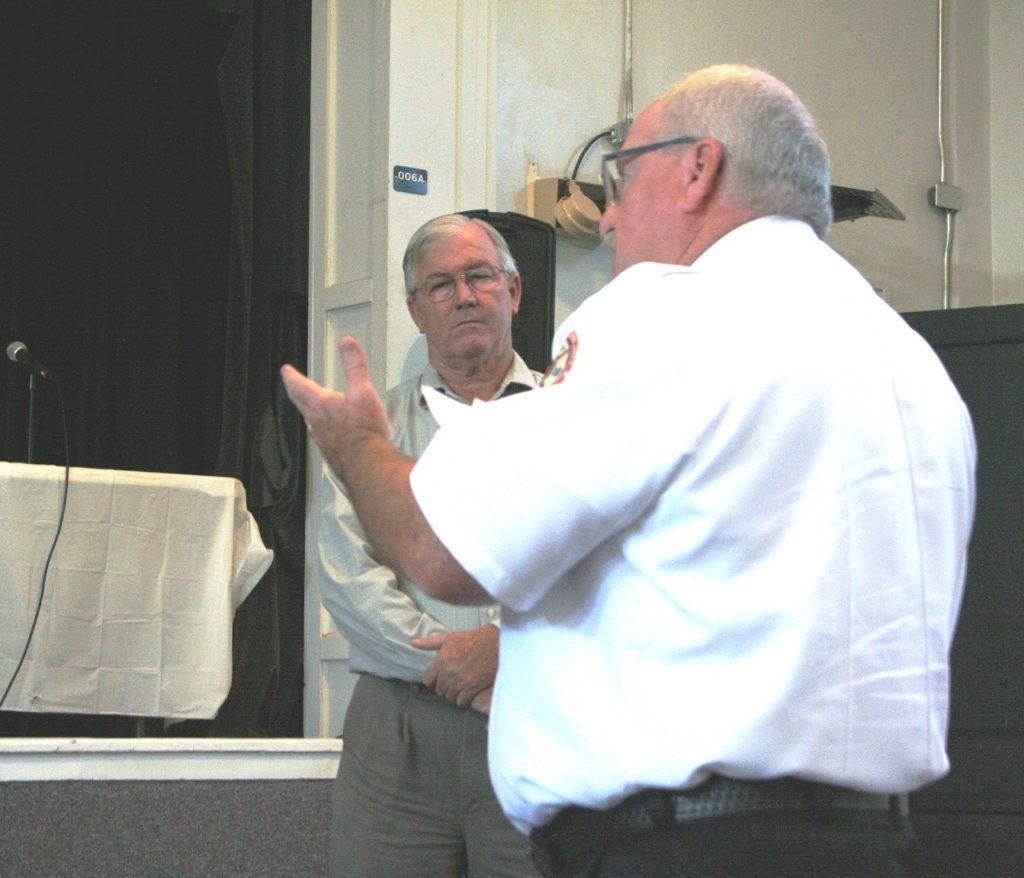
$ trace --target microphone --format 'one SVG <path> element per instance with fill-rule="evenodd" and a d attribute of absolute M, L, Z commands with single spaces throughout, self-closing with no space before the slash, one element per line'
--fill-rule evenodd
<path fill-rule="evenodd" d="M 29 366 L 34 372 L 44 379 L 48 379 L 53 376 L 49 369 L 29 352 L 26 345 L 20 341 L 13 341 L 8 345 L 6 350 L 7 356 L 12 362 Z"/>

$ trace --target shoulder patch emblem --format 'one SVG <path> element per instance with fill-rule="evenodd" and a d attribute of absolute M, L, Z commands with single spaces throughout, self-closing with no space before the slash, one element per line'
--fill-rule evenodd
<path fill-rule="evenodd" d="M 561 383 L 571 369 L 578 347 L 578 338 L 576 332 L 572 331 L 565 339 L 559 352 L 546 371 L 544 376 L 540 383 L 542 387 Z"/>

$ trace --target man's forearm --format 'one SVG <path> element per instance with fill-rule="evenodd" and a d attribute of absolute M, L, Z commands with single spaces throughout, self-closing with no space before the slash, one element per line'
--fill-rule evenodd
<path fill-rule="evenodd" d="M 386 438 L 373 436 L 351 443 L 340 459 L 340 474 L 344 480 L 357 513 L 371 543 L 386 564 L 397 570 L 432 596 L 454 603 L 486 603 L 494 601 L 463 568 L 440 541 L 422 513 L 411 490 L 409 476 L 416 461 L 398 451 Z"/>
<path fill-rule="evenodd" d="M 345 393 L 324 388 L 286 364 L 281 371 L 287 393 L 304 418 L 311 437 L 321 449 L 328 464 L 345 482 L 358 516 L 372 544 L 388 566 L 398 570 L 432 596 L 454 603 L 486 603 L 492 600 L 455 559 L 430 528 L 412 494 L 409 477 L 415 461 L 398 451 L 390 441 L 390 427 L 383 405 L 370 380 L 367 359 L 355 339 L 346 336 L 338 345 L 349 391 Z"/>

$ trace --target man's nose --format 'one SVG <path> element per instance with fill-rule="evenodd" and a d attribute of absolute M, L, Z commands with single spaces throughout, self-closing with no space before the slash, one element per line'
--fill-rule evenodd
<path fill-rule="evenodd" d="M 455 295 L 456 303 L 460 305 L 465 304 L 476 303 L 477 296 L 464 275 L 457 275 L 455 278 Z"/>

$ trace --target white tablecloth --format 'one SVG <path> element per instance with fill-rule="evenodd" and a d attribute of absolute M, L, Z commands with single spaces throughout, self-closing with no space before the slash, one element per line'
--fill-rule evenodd
<path fill-rule="evenodd" d="M 72 468 L 66 516 L 46 578 L 43 606 L 26 660 L 3 706 L 4 710 L 133 715 L 183 719 L 213 717 L 229 691 L 232 667 L 232 623 L 235 610 L 268 568 L 274 554 L 263 545 L 255 521 L 246 509 L 244 488 L 236 479 L 155 473 Z M 28 637 L 46 561 L 57 530 L 65 468 L 0 462 L 0 695 L 7 686 Z"/>

